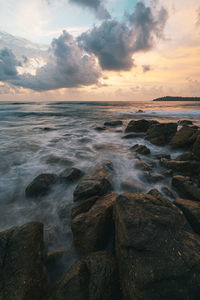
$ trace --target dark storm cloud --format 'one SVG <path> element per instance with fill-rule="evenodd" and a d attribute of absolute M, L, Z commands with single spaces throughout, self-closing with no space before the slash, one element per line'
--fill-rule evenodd
<path fill-rule="evenodd" d="M 103 69 L 112 70 L 130 70 L 133 66 L 133 62 L 132 58 L 133 54 L 139 51 L 147 51 L 153 48 L 156 38 L 161 38 L 163 35 L 163 31 L 167 18 L 167 12 L 163 7 L 154 14 L 154 13 L 150 7 L 146 7 L 143 2 L 138 2 L 133 13 L 131 14 L 125 14 L 130 24 L 129 27 L 127 24 L 112 20 L 105 20 L 99 27 L 95 27 L 91 30 L 81 35 L 78 39 L 79 45 L 90 53 L 94 53 L 98 58 L 100 64 Z"/>
<path fill-rule="evenodd" d="M 21 66 L 21 63 L 18 61 L 17 60 L 15 56 L 11 50 L 7 48 L 5 48 L 0 50 L 0 81 L 7 81 L 11 79 L 13 79 L 17 77 L 17 66 Z"/>
<path fill-rule="evenodd" d="M 96 66 L 96 62 L 94 56 L 85 54 L 78 46 L 71 35 L 65 31 L 58 39 L 54 39 L 49 50 L 49 56 L 47 64 L 37 70 L 35 76 L 28 74 L 18 75 L 17 79 L 12 81 L 13 85 L 21 86 L 25 88 L 29 88 L 37 91 L 50 90 L 62 88 L 85 86 L 97 83 L 100 76 L 100 69 Z"/>

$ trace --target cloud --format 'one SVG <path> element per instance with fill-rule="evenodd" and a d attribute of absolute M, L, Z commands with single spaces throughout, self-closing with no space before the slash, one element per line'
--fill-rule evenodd
<path fill-rule="evenodd" d="M 151 66 L 149 65 L 142 65 L 143 73 L 145 73 L 151 70 Z"/>
<path fill-rule="evenodd" d="M 71 35 L 64 30 L 63 33 L 59 38 L 53 40 L 50 48 L 49 49 L 49 55 L 47 63 L 42 67 L 37 70 L 35 76 L 28 73 L 22 75 L 18 75 L 16 79 L 11 81 L 12 84 L 26 88 L 32 89 L 37 91 L 52 90 L 63 88 L 67 88 L 91 85 L 97 83 L 99 78 L 101 74 L 100 70 L 96 63 L 94 55 L 89 55 L 85 54 L 83 50 L 79 48 L 77 44 Z"/>
<path fill-rule="evenodd" d="M 132 57 L 134 53 L 141 51 L 148 51 L 154 47 L 156 39 L 159 39 L 163 37 L 163 32 L 168 16 L 166 9 L 162 7 L 158 10 L 152 9 L 150 7 L 146 7 L 143 2 L 138 2 L 135 7 L 134 12 L 131 14 L 126 13 L 126 17 L 129 23 L 129 27 L 126 23 L 119 22 L 114 20 L 105 20 L 100 26 L 96 26 L 92 29 L 78 37 L 78 41 L 80 46 L 90 53 L 94 53 L 98 58 L 102 68 L 108 70 L 130 70 L 134 64 Z"/>
<path fill-rule="evenodd" d="M 197 11 L 197 21 L 196 23 L 199 27 L 200 23 L 200 6 Z"/>
<path fill-rule="evenodd" d="M 17 66 L 21 66 L 21 63 L 17 60 L 15 56 L 11 50 L 7 48 L 5 48 L 0 50 L 0 81 L 7 81 L 16 78 L 18 73 L 17 70 Z"/>

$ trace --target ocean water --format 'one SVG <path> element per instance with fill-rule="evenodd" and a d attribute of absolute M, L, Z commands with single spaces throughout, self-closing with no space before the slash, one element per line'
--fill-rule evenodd
<path fill-rule="evenodd" d="M 0 232 L 14 226 L 18 226 L 30 221 L 39 221 L 44 223 L 45 235 L 45 244 L 48 249 L 70 248 L 72 238 L 70 229 L 71 215 L 71 209 L 74 205 L 73 200 L 73 194 L 76 184 L 69 185 L 65 184 L 57 184 L 48 195 L 39 199 L 26 199 L 24 191 L 27 185 L 39 174 L 48 172 L 58 174 L 67 168 L 72 166 L 82 169 L 86 174 L 89 168 L 104 160 L 112 160 L 115 169 L 114 182 L 115 191 L 119 193 L 127 191 L 121 187 L 121 183 L 124 179 L 137 180 L 142 187 L 144 192 L 148 192 L 152 188 L 170 187 L 170 180 L 167 178 L 156 184 L 146 182 L 141 171 L 135 169 L 136 157 L 128 149 L 136 143 L 144 144 L 150 148 L 152 154 L 148 157 L 142 157 L 143 161 L 155 163 L 155 173 L 160 174 L 162 170 L 154 156 L 160 153 L 171 153 L 173 157 L 181 153 L 177 151 L 172 153 L 168 147 L 157 147 L 140 138 L 129 140 L 122 139 L 126 125 L 131 119 L 153 119 L 162 122 L 176 121 L 185 119 L 192 120 L 195 125 L 200 125 L 200 102 L 132 102 L 12 102 L 0 102 L 0 206 L 1 210 L 0 223 Z M 107 120 L 123 120 L 123 126 L 100 132 L 95 131 L 93 127 L 100 126 Z M 142 109 L 144 113 L 135 113 Z"/>

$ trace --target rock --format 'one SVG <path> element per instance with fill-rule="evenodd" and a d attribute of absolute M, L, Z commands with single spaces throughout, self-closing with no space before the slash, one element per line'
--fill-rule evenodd
<path fill-rule="evenodd" d="M 174 201 L 174 204 L 178 206 L 183 212 L 188 221 L 193 229 L 197 234 L 200 234 L 200 202 L 189 200 L 179 198 Z"/>
<path fill-rule="evenodd" d="M 192 230 L 182 212 L 171 202 L 163 197 L 155 197 L 151 195 L 139 194 L 122 194 L 117 199 L 114 206 L 114 212 L 116 235 L 115 241 L 116 249 L 116 256 L 118 264 L 120 277 L 120 282 L 122 293 L 122 299 L 127 300 L 131 300 L 140 299 L 144 300 L 177 299 L 197 299 L 200 292 L 200 239 Z"/>
<path fill-rule="evenodd" d="M 171 190 L 169 190 L 169 188 L 165 186 L 164 185 L 161 189 L 161 190 L 166 196 L 172 198 L 170 199 L 175 199 L 175 197 Z"/>
<path fill-rule="evenodd" d="M 196 131 L 197 130 L 192 127 L 186 126 L 183 126 L 180 130 L 176 132 L 176 133 L 171 140 L 169 144 L 171 148 L 186 148 L 192 145 L 194 142 L 195 141 L 194 138 Z"/>
<path fill-rule="evenodd" d="M 178 161 L 187 161 L 196 160 L 197 159 L 195 155 L 191 152 L 186 152 L 180 155 L 175 159 Z"/>
<path fill-rule="evenodd" d="M 132 134 L 128 134 L 122 137 L 122 139 L 129 139 L 140 138 L 144 137 L 144 134 L 142 133 L 134 133 Z"/>
<path fill-rule="evenodd" d="M 93 197 L 92 197 L 82 202 L 77 206 L 73 208 L 71 213 L 72 219 L 76 217 L 78 215 L 89 211 L 92 206 L 94 205 L 97 200 L 99 200 L 99 196 L 95 196 Z"/>
<path fill-rule="evenodd" d="M 156 158 L 160 160 L 160 159 L 164 158 L 167 159 L 171 159 L 171 158 L 170 154 L 160 153 L 162 154 L 159 154 L 155 155 Z"/>
<path fill-rule="evenodd" d="M 50 174 L 46 173 L 47 174 L 41 174 L 34 179 L 27 187 L 25 191 L 26 197 L 36 197 L 43 196 L 49 192 L 52 187 L 57 181 L 58 177 L 54 174 Z"/>
<path fill-rule="evenodd" d="M 186 199 L 195 200 L 200 201 L 200 190 L 199 186 L 191 181 L 189 177 L 188 177 L 177 175 L 172 178 L 172 186 L 175 187 L 178 192 L 180 196 Z"/>
<path fill-rule="evenodd" d="M 170 169 L 168 170 L 163 170 L 161 174 L 166 177 L 170 177 L 173 176 L 174 172 L 174 171 Z"/>
<path fill-rule="evenodd" d="M 177 124 L 175 123 L 163 123 L 161 124 L 157 124 L 150 126 L 150 127 L 147 132 L 145 138 L 153 144 L 159 146 L 163 146 L 168 144 L 172 138 L 176 133 L 177 129 Z"/>
<path fill-rule="evenodd" d="M 149 148 L 148 148 L 144 145 L 135 144 L 135 145 L 130 148 L 130 150 L 137 153 L 142 155 L 146 155 L 150 154 L 150 152 Z"/>
<path fill-rule="evenodd" d="M 144 113 L 144 111 L 143 110 L 140 110 L 136 111 L 136 113 Z"/>
<path fill-rule="evenodd" d="M 197 137 L 192 149 L 192 150 L 194 154 L 198 159 L 199 161 L 200 159 L 200 133 Z"/>
<path fill-rule="evenodd" d="M 115 120 L 111 121 L 108 121 L 104 123 L 104 126 L 112 127 L 116 127 L 124 125 L 122 124 L 124 123 L 120 120 Z"/>
<path fill-rule="evenodd" d="M 178 125 L 193 125 L 193 122 L 190 120 L 179 120 L 178 123 Z"/>
<path fill-rule="evenodd" d="M 126 133 L 131 132 L 146 132 L 149 128 L 150 126 L 154 124 L 158 124 L 158 122 L 153 120 L 147 120 L 143 119 L 141 120 L 136 120 L 138 121 L 133 120 L 129 122 L 126 129 L 125 130 Z"/>
<path fill-rule="evenodd" d="M 114 299 L 119 300 L 119 285 L 118 281 L 116 264 L 114 259 L 111 254 L 105 251 L 101 251 L 89 255 L 76 262 L 70 269 L 68 273 L 59 281 L 55 285 L 47 297 L 47 300 L 109 300 Z"/>
<path fill-rule="evenodd" d="M 43 226 L 41 223 L 33 222 L 19 227 L 15 227 L 0 233 L 0 299 L 11 300 L 17 299 L 30 300 L 41 299 L 46 290 L 47 282 L 46 274 L 43 262 L 44 258 L 43 257 L 44 248 L 43 239 Z"/>
<path fill-rule="evenodd" d="M 161 181 L 165 179 L 163 175 L 159 174 L 155 174 L 148 171 L 146 171 L 140 176 L 141 180 L 144 180 L 150 183 L 156 183 Z"/>
<path fill-rule="evenodd" d="M 150 171 L 152 169 L 152 165 L 147 163 L 144 163 L 142 160 L 138 159 L 137 158 L 135 165 L 135 169 L 136 169 L 144 171 Z"/>
<path fill-rule="evenodd" d="M 108 241 L 112 232 L 113 226 L 112 213 L 113 205 L 116 199 L 117 195 L 118 194 L 112 193 L 98 199 L 87 211 L 83 205 L 81 207 L 84 212 L 81 212 L 73 218 L 71 226 L 73 234 L 73 242 L 74 246 L 78 249 L 81 254 L 87 254 L 91 252 L 103 249 Z"/>
<path fill-rule="evenodd" d="M 59 176 L 60 181 L 63 182 L 69 183 L 71 182 L 75 182 L 79 180 L 84 174 L 80 169 L 76 168 L 72 168 L 70 169 L 68 168 L 64 170 Z"/>
<path fill-rule="evenodd" d="M 121 189 L 125 192 L 132 192 L 130 193 L 137 192 L 142 192 L 143 188 L 143 187 L 138 181 L 131 179 L 123 179 L 121 183 Z"/>
<path fill-rule="evenodd" d="M 198 173 L 200 169 L 200 162 L 194 161 L 181 161 L 173 160 L 161 159 L 160 161 L 161 165 L 165 167 L 166 168 L 173 170 L 173 171 L 185 174 L 191 174 Z"/>
<path fill-rule="evenodd" d="M 98 126 L 99 127 L 95 127 L 94 130 L 101 132 L 101 131 L 105 131 L 106 129 L 106 127 L 102 127 Z"/>
<path fill-rule="evenodd" d="M 113 172 L 114 172 L 112 163 L 108 161 L 107 161 L 100 164 L 90 170 L 88 174 L 83 177 L 76 188 L 74 192 L 74 201 L 83 200 L 97 195 L 99 196 L 103 195 L 112 190 L 112 176 Z"/>

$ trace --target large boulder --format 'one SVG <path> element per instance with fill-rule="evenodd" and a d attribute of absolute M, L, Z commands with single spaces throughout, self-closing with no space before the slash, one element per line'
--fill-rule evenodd
<path fill-rule="evenodd" d="M 77 181 L 84 175 L 83 171 L 79 170 L 81 169 L 75 168 L 68 168 L 61 172 L 61 174 L 59 176 L 60 181 L 66 183 L 72 183 Z"/>
<path fill-rule="evenodd" d="M 200 162 L 194 161 L 184 161 L 172 160 L 164 159 L 164 158 L 160 160 L 161 165 L 165 167 L 166 168 L 173 170 L 173 171 L 185 174 L 189 174 L 199 173 L 200 169 Z"/>
<path fill-rule="evenodd" d="M 150 149 L 148 148 L 144 145 L 135 144 L 135 145 L 130 148 L 130 150 L 134 152 L 142 155 L 146 155 L 150 154 Z"/>
<path fill-rule="evenodd" d="M 71 226 L 73 234 L 73 242 L 74 246 L 78 249 L 81 254 L 87 254 L 91 252 L 103 249 L 108 241 L 112 233 L 113 227 L 113 221 L 112 214 L 113 206 L 118 194 L 112 193 L 99 198 L 95 202 L 93 197 L 93 205 L 87 201 L 81 204 L 79 209 L 79 213 L 77 215 L 77 207 L 76 209 L 76 213 L 73 213 L 72 223 Z M 86 208 L 85 204 L 86 202 Z"/>
<path fill-rule="evenodd" d="M 27 187 L 25 191 L 26 197 L 36 197 L 43 196 L 49 192 L 54 184 L 57 182 L 58 177 L 54 174 L 50 174 L 46 173 L 47 174 L 41 174 L 34 179 Z"/>
<path fill-rule="evenodd" d="M 195 141 L 194 137 L 197 130 L 196 128 L 188 126 L 184 126 L 178 131 L 177 131 L 175 135 L 169 143 L 170 147 L 175 148 L 185 148 L 191 146 L 194 142 Z"/>
<path fill-rule="evenodd" d="M 181 211 L 174 204 L 158 193 L 158 198 L 157 196 L 141 194 L 123 194 L 118 197 L 114 206 L 114 212 L 116 235 L 115 243 L 116 245 L 116 256 L 118 263 L 122 296 L 122 300 L 132 300 L 139 299 L 143 300 L 192 299 L 198 299 L 200 292 L 200 238 L 195 234 Z"/>
<path fill-rule="evenodd" d="M 50 292 L 46 299 L 49 300 L 104 300 L 119 299 L 119 286 L 118 281 L 116 264 L 114 259 L 112 255 L 105 251 L 93 253 L 76 262 L 70 269 L 68 273 L 59 281 L 56 284 Z"/>
<path fill-rule="evenodd" d="M 198 159 L 199 161 L 200 159 L 200 133 L 199 131 L 199 135 L 198 135 L 194 144 L 192 150 L 194 154 Z"/>
<path fill-rule="evenodd" d="M 200 202 L 196 201 L 189 200 L 185 199 L 177 198 L 174 202 L 174 204 L 178 206 L 183 212 L 188 221 L 193 229 L 196 233 L 200 234 Z"/>
<path fill-rule="evenodd" d="M 113 166 L 113 165 L 110 161 L 106 161 L 101 164 L 99 164 L 95 167 L 90 169 L 87 175 L 83 176 L 81 180 L 77 186 L 74 192 L 74 201 L 83 200 L 97 195 L 99 196 L 103 195 L 112 190 L 112 176 L 114 171 Z"/>
<path fill-rule="evenodd" d="M 125 130 L 126 133 L 133 132 L 146 132 L 149 128 L 150 126 L 154 124 L 158 124 L 158 122 L 154 120 L 147 120 L 144 119 L 140 120 L 136 120 L 138 121 L 133 120 L 129 122 Z"/>
<path fill-rule="evenodd" d="M 177 175 L 172 178 L 172 185 L 177 191 L 179 195 L 185 199 L 188 199 L 200 201 L 200 188 L 197 184 L 193 183 L 189 177 Z"/>
<path fill-rule="evenodd" d="M 0 300 L 13 300 L 17 299 L 24 300 L 32 300 L 41 299 L 46 289 L 47 283 L 46 273 L 44 268 L 43 259 L 44 246 L 43 241 L 43 225 L 40 223 L 32 222 L 19 227 L 15 227 L 0 233 Z"/>
<path fill-rule="evenodd" d="M 147 132 L 145 138 L 153 144 L 157 145 L 158 146 L 163 146 L 168 144 L 172 138 L 176 133 L 177 129 L 177 124 L 175 123 L 164 123 L 160 124 L 151 125 Z"/>

